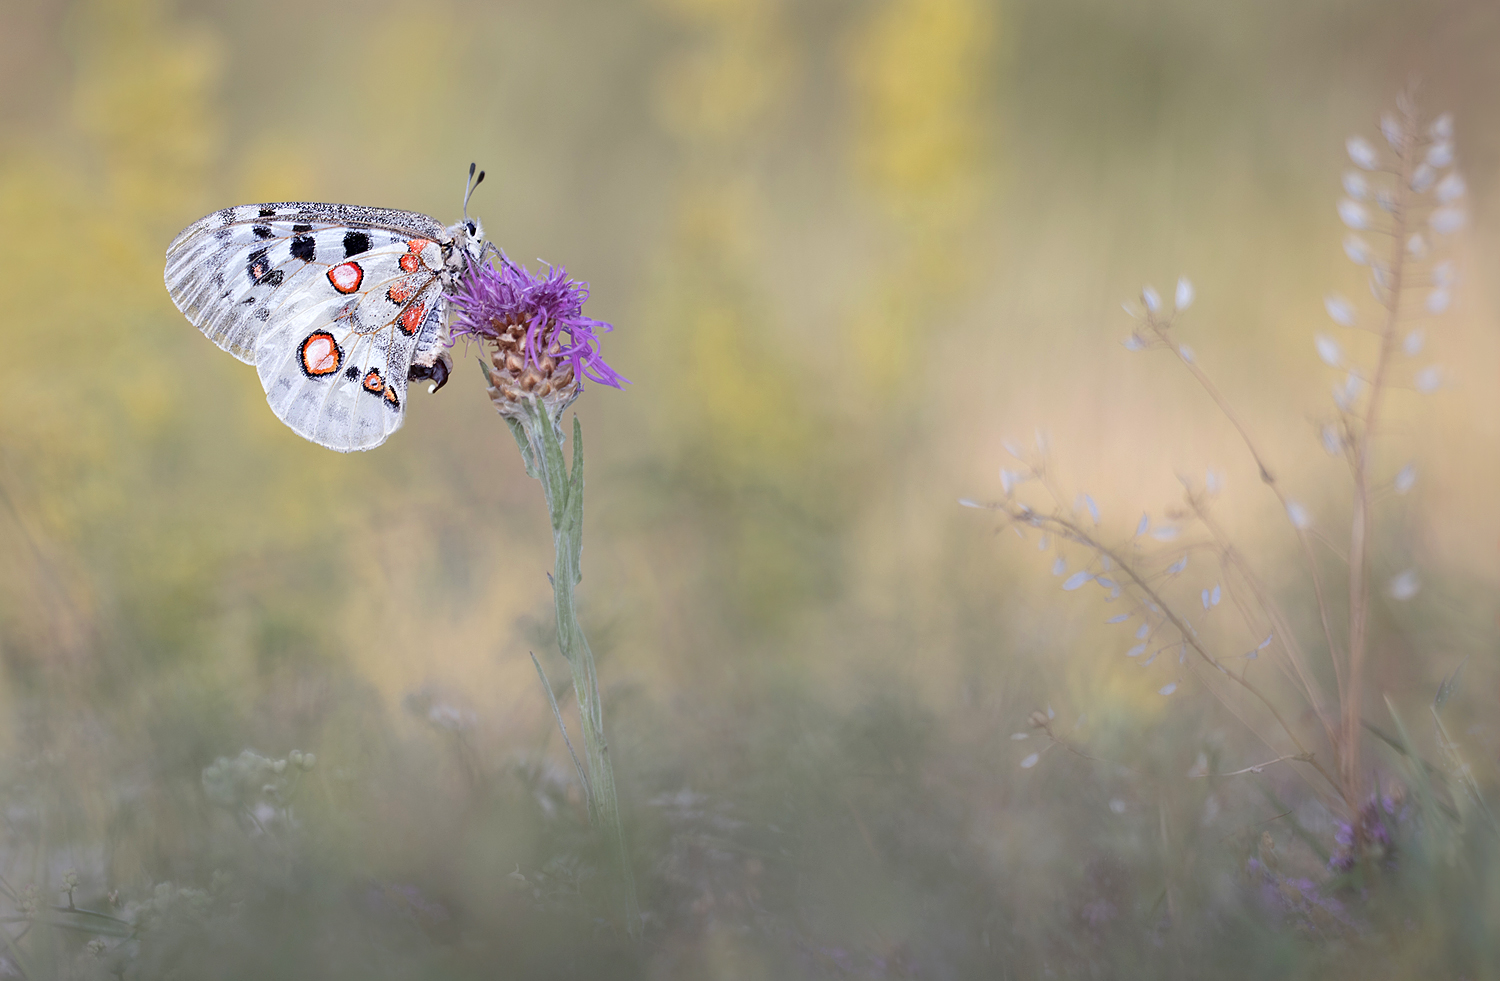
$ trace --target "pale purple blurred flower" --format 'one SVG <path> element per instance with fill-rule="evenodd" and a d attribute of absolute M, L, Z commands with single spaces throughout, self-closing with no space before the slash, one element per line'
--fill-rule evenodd
<path fill-rule="evenodd" d="M 1355 136 L 1349 138 L 1346 142 L 1346 148 L 1352 162 L 1357 166 L 1365 170 L 1374 170 L 1378 165 L 1378 157 L 1374 146 L 1362 137 Z"/>

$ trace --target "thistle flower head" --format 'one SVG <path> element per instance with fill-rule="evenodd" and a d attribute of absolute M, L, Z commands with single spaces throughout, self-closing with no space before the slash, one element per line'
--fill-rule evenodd
<path fill-rule="evenodd" d="M 524 396 L 536 396 L 555 414 L 581 394 L 583 379 L 618 388 L 628 381 L 612 369 L 601 357 L 599 335 L 613 329 L 611 324 L 584 315 L 583 307 L 589 295 L 587 284 L 568 278 L 564 268 L 549 266 L 544 274 L 534 274 L 503 256 L 498 267 L 488 262 L 472 264 L 452 299 L 457 313 L 452 323 L 453 337 L 475 337 L 488 351 L 489 394 L 502 415 L 520 416 Z"/>

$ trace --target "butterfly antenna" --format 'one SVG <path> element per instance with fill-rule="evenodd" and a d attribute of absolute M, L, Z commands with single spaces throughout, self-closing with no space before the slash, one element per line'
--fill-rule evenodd
<path fill-rule="evenodd" d="M 468 207 L 469 201 L 474 191 L 484 179 L 485 175 L 485 171 L 479 171 L 476 179 L 475 174 L 477 164 L 471 163 L 467 182 L 463 200 L 463 215 L 466 222 L 468 221 Z"/>

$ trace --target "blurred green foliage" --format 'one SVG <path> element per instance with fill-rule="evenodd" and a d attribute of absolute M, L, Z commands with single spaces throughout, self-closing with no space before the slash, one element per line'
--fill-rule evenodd
<path fill-rule="evenodd" d="M 1430 332 L 1439 359 L 1463 369 L 1462 387 L 1394 412 L 1387 453 L 1422 467 L 1416 503 L 1382 512 L 1381 569 L 1422 565 L 1425 591 L 1379 612 L 1372 684 L 1416 719 L 1465 656 L 1465 677 L 1442 715 L 1484 794 L 1496 783 L 1497 571 L 1494 208 L 1500 27 L 1481 0 L 1197 4 L 1182 0 L 700 0 L 307 4 L 81 0 L 0 9 L 0 271 L 8 304 L 0 335 L 0 919 L 13 937 L 0 962 L 36 977 L 1497 977 L 1500 864 L 1472 803 L 1404 832 L 1398 859 L 1332 920 L 1249 869 L 1318 880 L 1334 822 L 1285 771 L 1214 781 L 1185 777 L 1203 757 L 1220 773 L 1267 757 L 1220 708 L 1185 695 L 1166 704 L 1098 630 L 1098 609 L 1063 599 L 1041 560 L 954 499 L 996 495 L 1005 437 L 1047 428 L 1058 460 L 1118 524 L 1174 496 L 1173 470 L 1227 467 L 1240 543 L 1288 598 L 1306 590 L 1275 512 L 1224 425 L 1166 365 L 1126 357 L 1117 299 L 1187 271 L 1199 286 L 1198 354 L 1261 429 L 1303 495 L 1335 523 L 1340 488 L 1307 423 L 1328 387 L 1309 344 L 1326 291 L 1360 287 L 1340 258 L 1334 205 L 1344 135 L 1370 123 L 1414 70 L 1432 107 L 1454 109 L 1474 200 L 1460 309 Z M 528 650 L 553 657 L 544 506 L 469 368 L 437 397 L 414 397 L 406 429 L 376 452 L 345 458 L 299 440 L 270 414 L 255 376 L 187 326 L 161 287 L 162 251 L 178 229 L 214 208 L 261 200 L 331 200 L 410 208 L 453 221 L 470 159 L 491 171 L 473 207 L 511 256 L 554 260 L 593 285 L 590 313 L 618 324 L 605 353 L 634 385 L 583 397 L 591 486 L 581 603 L 597 652 L 648 920 L 645 944 L 628 946 Z M 1406 754 L 1385 745 L 1378 772 L 1414 789 L 1450 763 L 1430 727 L 1416 725 Z M 1027 715 L 1049 709 L 1095 761 L 1028 738 Z"/>

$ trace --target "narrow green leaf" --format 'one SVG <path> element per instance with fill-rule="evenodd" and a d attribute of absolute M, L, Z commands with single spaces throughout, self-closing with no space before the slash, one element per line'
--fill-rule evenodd
<path fill-rule="evenodd" d="M 594 807 L 589 780 L 571 742 L 553 690 L 537 657 L 533 652 L 529 652 L 540 679 L 548 696 L 548 700 L 570 756 L 575 766 L 584 794 L 589 813 L 594 814 Z"/>
<path fill-rule="evenodd" d="M 1463 669 L 1468 659 L 1467 655 L 1462 663 L 1439 685 L 1434 702 L 1434 708 L 1440 710 L 1452 696 L 1455 691 Z"/>
<path fill-rule="evenodd" d="M 542 479 L 537 469 L 535 458 L 530 442 L 526 435 L 525 427 L 521 420 L 510 417 L 503 418 L 511 431 L 520 450 L 527 475 L 535 479 Z"/>

